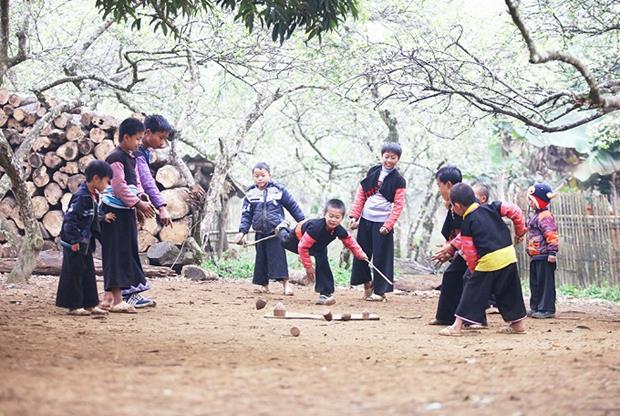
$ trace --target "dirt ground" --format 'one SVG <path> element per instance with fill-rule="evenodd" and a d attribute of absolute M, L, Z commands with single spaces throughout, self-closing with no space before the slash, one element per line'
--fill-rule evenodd
<path fill-rule="evenodd" d="M 308 288 L 296 288 L 296 296 L 286 299 L 278 293 L 264 296 L 270 302 L 265 310 L 256 311 L 252 284 L 240 281 L 197 283 L 174 279 L 153 281 L 152 297 L 159 302 L 157 307 L 142 311 L 137 315 L 115 315 L 101 319 L 69 316 L 53 306 L 57 278 L 38 277 L 27 287 L 0 285 L 0 415 L 344 415 L 620 415 L 620 305 L 584 300 L 562 300 L 559 305 L 561 319 L 538 321 L 529 318 L 527 335 L 501 335 L 494 332 L 501 325 L 499 315 L 490 315 L 491 328 L 459 338 L 437 336 L 438 327 L 425 325 L 433 317 L 438 292 L 426 291 L 391 296 L 389 303 L 370 303 L 360 300 L 361 292 L 349 289 L 338 290 L 333 312 L 371 311 L 380 314 L 380 322 L 339 322 L 263 319 L 263 315 L 280 299 L 291 312 L 321 312 L 323 308 L 311 304 L 316 295 Z M 300 337 L 292 337 L 288 331 L 295 325 L 302 331 Z"/>

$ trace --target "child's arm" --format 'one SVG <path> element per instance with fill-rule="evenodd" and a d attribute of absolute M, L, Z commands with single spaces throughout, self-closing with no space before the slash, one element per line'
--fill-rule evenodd
<path fill-rule="evenodd" d="M 124 168 L 123 164 L 120 162 L 115 162 L 110 165 L 112 169 L 113 173 L 113 177 L 111 181 L 112 190 L 115 196 L 119 198 L 127 207 L 134 207 L 141 201 L 137 196 L 133 195 L 125 179 Z"/>
<path fill-rule="evenodd" d="M 144 154 L 139 153 L 136 159 L 136 167 L 138 174 L 137 176 L 145 193 L 149 196 L 152 203 L 159 211 L 161 221 L 164 226 L 171 225 L 171 218 L 166 207 L 166 203 L 159 190 L 153 177 L 146 158 Z"/>
<path fill-rule="evenodd" d="M 366 260 L 369 258 L 366 254 L 361 248 L 354 238 L 350 235 L 345 236 L 347 237 L 340 239 L 345 247 L 350 250 L 353 255 L 359 260 Z"/>
<path fill-rule="evenodd" d="M 395 193 L 394 197 L 394 201 L 392 209 L 387 221 L 382 225 L 388 232 L 392 230 L 395 224 L 402 212 L 404 208 L 406 195 L 406 188 L 398 188 Z"/>
<path fill-rule="evenodd" d="M 361 185 L 359 185 L 357 189 L 354 201 L 350 212 L 349 217 L 358 220 L 361 216 L 363 208 L 367 198 L 365 194 Z"/>
<path fill-rule="evenodd" d="M 282 193 L 282 197 L 281 202 L 283 205 L 293 217 L 297 221 L 295 222 L 300 222 L 305 219 L 303 212 L 293 197 L 287 189 L 283 188 Z"/>
<path fill-rule="evenodd" d="M 461 249 L 469 270 L 472 272 L 474 271 L 479 259 L 479 254 L 478 256 L 477 250 L 474 244 L 472 236 L 461 236 L 461 240 L 462 244 Z"/>
<path fill-rule="evenodd" d="M 84 197 L 79 197 L 69 206 L 65 214 L 62 227 L 62 234 L 64 241 L 72 246 L 72 251 L 79 251 L 79 244 L 81 237 L 81 231 L 79 227 L 79 221 L 86 207 L 84 200 L 88 199 Z"/>
<path fill-rule="evenodd" d="M 298 252 L 301 262 L 305 269 L 308 276 L 311 280 L 314 280 L 314 274 L 315 274 L 309 252 L 310 248 L 316 243 L 316 240 L 307 233 L 304 233 L 298 245 Z"/>
<path fill-rule="evenodd" d="M 539 215 L 538 220 L 538 225 L 540 229 L 543 233 L 545 239 L 547 243 L 548 251 L 548 256 L 554 258 L 550 260 L 551 262 L 555 261 L 555 257 L 559 249 L 559 242 L 558 231 L 556 223 L 553 217 L 549 211 L 544 211 L 548 213 L 545 215 Z"/>
<path fill-rule="evenodd" d="M 500 202 L 499 212 L 502 217 L 508 217 L 513 222 L 515 229 L 515 234 L 518 240 L 526 234 L 527 230 L 525 223 L 525 219 L 521 209 L 517 205 L 507 202 Z"/>
<path fill-rule="evenodd" d="M 236 238 L 236 242 L 241 245 L 245 243 L 244 239 L 246 234 L 248 234 L 251 226 L 254 209 L 254 206 L 250 202 L 246 196 L 243 200 L 241 217 L 239 229 L 239 233 Z"/>

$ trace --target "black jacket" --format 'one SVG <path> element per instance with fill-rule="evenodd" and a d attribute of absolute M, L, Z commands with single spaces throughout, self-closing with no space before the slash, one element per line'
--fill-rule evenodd
<path fill-rule="evenodd" d="M 83 182 L 71 199 L 66 213 L 65 214 L 60 236 L 62 241 L 68 245 L 72 245 L 76 243 L 80 243 L 80 253 L 85 254 L 94 250 L 95 246 L 95 238 L 100 239 L 100 228 L 97 203 L 93 198 L 88 189 L 86 182 Z"/>

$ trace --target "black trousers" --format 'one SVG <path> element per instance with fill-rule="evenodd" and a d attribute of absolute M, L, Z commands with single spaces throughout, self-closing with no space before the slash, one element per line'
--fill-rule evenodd
<path fill-rule="evenodd" d="M 327 247 L 321 250 L 313 250 L 312 247 L 309 251 L 310 255 L 314 257 L 315 261 L 315 270 L 316 274 L 315 281 L 315 292 L 319 293 L 322 295 L 331 296 L 335 290 L 334 279 L 329 262 Z M 297 254 L 299 241 L 294 231 L 287 228 L 280 229 L 278 236 L 280 242 L 285 249 Z"/>
<path fill-rule="evenodd" d="M 535 260 L 530 262 L 530 290 L 531 294 L 530 301 L 530 307 L 533 312 L 544 312 L 555 313 L 556 290 L 555 289 L 555 277 L 556 263 L 550 263 L 545 259 Z"/>
<path fill-rule="evenodd" d="M 102 255 L 104 275 L 104 287 L 107 292 L 116 288 L 125 289 L 142 287 L 145 291 L 148 287 L 139 257 L 137 234 L 137 225 L 135 209 L 121 209 L 105 206 L 105 212 L 112 212 L 117 216 L 113 223 L 102 222 Z"/>
<path fill-rule="evenodd" d="M 441 287 L 436 314 L 436 320 L 446 324 L 452 324 L 455 319 L 455 313 L 463 292 L 464 280 L 466 280 L 465 274 L 468 269 L 465 260 L 458 254 L 451 262 L 449 266 L 443 274 Z"/>
<path fill-rule="evenodd" d="M 99 302 L 92 251 L 85 255 L 74 252 L 67 248 L 63 248 L 63 261 L 58 286 L 56 298 L 56 306 L 69 309 L 88 308 L 97 306 Z"/>
<path fill-rule="evenodd" d="M 515 322 L 527 317 L 516 263 L 513 263 L 499 270 L 487 272 L 475 271 L 472 276 L 466 283 L 455 315 L 469 323 L 481 324 L 485 318 L 485 311 L 491 294 L 495 294 L 498 308 L 503 319 L 507 322 Z"/>
<path fill-rule="evenodd" d="M 394 235 L 392 231 L 385 235 L 380 234 L 379 231 L 384 224 L 380 222 L 371 222 L 361 217 L 357 235 L 357 242 L 368 257 L 372 262 L 393 284 L 390 284 L 374 270 L 372 278 L 369 264 L 362 260 L 354 259 L 352 266 L 351 285 L 358 285 L 372 281 L 374 293 L 380 295 L 393 291 L 394 261 Z"/>
<path fill-rule="evenodd" d="M 270 279 L 281 281 L 288 278 L 288 265 L 285 251 L 277 237 L 256 243 L 255 247 L 256 249 L 255 264 L 252 283 L 263 286 L 268 284 Z M 256 240 L 270 236 L 271 234 L 265 234 L 256 232 L 255 237 Z"/>

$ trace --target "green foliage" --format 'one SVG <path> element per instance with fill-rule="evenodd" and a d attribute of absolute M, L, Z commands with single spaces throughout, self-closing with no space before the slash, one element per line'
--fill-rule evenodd
<path fill-rule="evenodd" d="M 243 0 L 149 0 L 142 2 L 136 2 L 132 0 L 96 0 L 96 6 L 105 18 L 112 16 L 116 22 L 132 21 L 131 28 L 140 30 L 144 13 L 150 17 L 150 24 L 156 32 L 159 28 L 166 36 L 170 30 L 175 36 L 179 36 L 178 30 L 172 22 L 178 17 L 187 18 L 195 16 L 202 12 L 210 12 L 215 5 L 225 10 L 236 11 L 235 19 L 241 21 L 250 32 L 254 29 L 256 22 L 272 31 L 272 40 L 282 43 L 292 35 L 296 29 L 301 28 L 305 30 L 309 40 L 316 36 L 321 37 L 321 33 L 334 30 L 349 14 L 356 18 L 358 14 L 356 0 L 301 0 L 297 1 L 279 0 L 271 1 Z"/>
<path fill-rule="evenodd" d="M 558 288 L 558 292 L 564 295 L 579 298 L 588 298 L 601 299 L 616 302 L 620 302 L 620 286 L 611 286 L 606 283 L 600 286 L 589 286 L 584 288 L 580 288 L 570 285 L 563 285 Z"/>
<path fill-rule="evenodd" d="M 219 277 L 228 278 L 251 279 L 253 275 L 253 271 L 254 265 L 252 261 L 241 259 L 234 259 L 230 260 L 220 259 L 215 262 L 210 260 L 203 263 L 202 267 L 208 270 L 214 271 Z"/>

